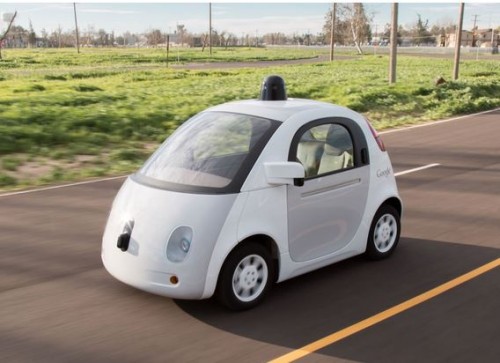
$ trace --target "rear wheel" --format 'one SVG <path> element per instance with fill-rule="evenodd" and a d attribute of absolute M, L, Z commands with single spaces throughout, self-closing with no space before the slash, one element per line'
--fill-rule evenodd
<path fill-rule="evenodd" d="M 399 241 L 400 233 L 400 216 L 396 209 L 389 205 L 382 205 L 376 213 L 372 222 L 367 243 L 366 256 L 371 259 L 376 260 L 385 258 L 391 255 L 395 249 Z"/>
<path fill-rule="evenodd" d="M 235 250 L 229 255 L 224 264 L 220 274 L 216 294 L 218 300 L 232 310 L 243 310 L 251 308 L 259 304 L 263 299 L 269 289 L 273 279 L 272 259 L 269 252 L 261 245 L 254 243 L 250 243 L 242 245 Z"/>

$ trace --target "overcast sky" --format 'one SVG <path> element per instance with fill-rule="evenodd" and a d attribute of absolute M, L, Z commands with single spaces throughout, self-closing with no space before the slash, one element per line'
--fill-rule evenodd
<path fill-rule="evenodd" d="M 178 24 L 184 24 L 187 30 L 194 33 L 206 32 L 208 27 L 208 2 L 194 2 L 133 3 L 129 2 L 95 3 L 86 1 L 77 3 L 78 21 L 79 27 L 83 32 L 91 26 L 97 30 L 102 28 L 109 32 L 114 31 L 117 35 L 126 31 L 143 32 L 153 28 L 158 28 L 165 32 L 173 32 Z M 261 35 L 270 32 L 280 32 L 288 34 L 309 32 L 313 34 L 321 32 L 326 14 L 331 6 L 331 2 L 315 3 L 254 3 L 250 2 L 222 3 L 213 2 L 212 7 L 212 20 L 213 28 L 219 31 L 227 31 L 239 36 L 244 34 Z M 50 33 L 60 25 L 64 30 L 74 29 L 73 3 L 66 2 L 52 3 L 45 1 L 35 3 L 13 2 L 9 3 L 0 0 L 0 13 L 11 13 L 17 10 L 16 24 L 28 28 L 30 19 L 36 32 L 44 28 Z M 399 24 L 409 27 L 416 22 L 418 13 L 431 24 L 456 23 L 458 16 L 458 3 L 399 3 Z M 472 28 L 475 16 L 479 27 L 484 28 L 496 27 L 500 25 L 500 3 L 465 3 L 464 29 Z M 365 3 L 366 13 L 373 16 L 372 28 L 382 32 L 385 24 L 390 23 L 391 3 L 373 3 Z M 1 17 L 0 28 L 6 28 Z"/>

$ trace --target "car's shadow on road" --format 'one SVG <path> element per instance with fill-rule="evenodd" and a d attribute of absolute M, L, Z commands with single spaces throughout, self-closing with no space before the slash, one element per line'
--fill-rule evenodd
<path fill-rule="evenodd" d="M 227 310 L 215 301 L 176 301 L 177 305 L 187 313 L 203 322 L 228 332 L 253 339 L 292 348 L 298 348 L 302 346 L 387 309 L 463 274 L 498 257 L 498 250 L 489 248 L 407 238 L 402 238 L 395 254 L 388 259 L 376 262 L 367 261 L 361 256 L 322 269 L 288 281 L 275 285 L 264 303 L 252 310 L 234 313 Z"/>

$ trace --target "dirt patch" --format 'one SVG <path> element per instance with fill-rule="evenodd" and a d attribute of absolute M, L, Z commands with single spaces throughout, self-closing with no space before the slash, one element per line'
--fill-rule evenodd
<path fill-rule="evenodd" d="M 58 169 L 65 170 L 73 170 L 78 169 L 84 166 L 88 166 L 96 161 L 97 156 L 93 155 L 78 155 L 72 160 L 56 160 L 43 157 L 38 157 L 33 160 L 24 162 L 14 171 L 7 172 L 7 174 L 19 180 L 32 181 L 38 180 L 44 177 L 52 175 L 53 172 Z"/>
<path fill-rule="evenodd" d="M 262 61 L 244 62 L 224 62 L 202 63 L 197 63 L 177 64 L 171 65 L 171 68 L 178 69 L 200 70 L 207 69 L 226 69 L 249 68 L 265 68 L 270 67 L 303 64 L 308 64 L 319 63 L 328 61 L 329 56 L 325 55 L 321 55 L 312 58 L 289 60 Z M 355 56 L 335 55 L 335 60 L 346 60 L 359 58 Z"/>

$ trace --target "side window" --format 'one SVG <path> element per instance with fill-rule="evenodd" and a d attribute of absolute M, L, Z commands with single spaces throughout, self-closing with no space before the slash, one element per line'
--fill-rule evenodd
<path fill-rule="evenodd" d="M 300 137 L 297 147 L 296 159 L 301 162 L 305 169 L 305 177 L 309 178 L 328 173 L 345 169 L 352 168 L 354 165 L 353 142 L 350 134 L 346 127 L 342 125 L 333 123 L 326 123 L 306 129 Z"/>

